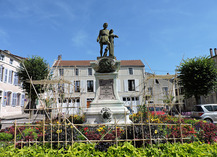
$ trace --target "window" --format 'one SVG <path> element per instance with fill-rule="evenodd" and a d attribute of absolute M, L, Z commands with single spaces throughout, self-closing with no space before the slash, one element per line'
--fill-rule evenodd
<path fill-rule="evenodd" d="M 13 59 L 10 59 L 10 64 L 13 64 Z"/>
<path fill-rule="evenodd" d="M 88 68 L 88 75 L 92 76 L 92 68 Z"/>
<path fill-rule="evenodd" d="M 213 109 L 211 105 L 207 106 L 203 106 L 209 111 L 213 111 Z"/>
<path fill-rule="evenodd" d="M 196 112 L 200 111 L 198 112 L 203 112 L 203 110 L 201 106 L 195 106 L 193 109 L 193 111 L 198 111 Z"/>
<path fill-rule="evenodd" d="M 133 75 L 133 68 L 129 68 L 129 74 L 132 75 Z"/>
<path fill-rule="evenodd" d="M 0 66 L 0 80 L 2 83 L 3 79 L 3 74 L 4 70 L 3 66 Z"/>
<path fill-rule="evenodd" d="M 14 85 L 18 85 L 18 75 L 15 71 L 14 76 Z"/>
<path fill-rule="evenodd" d="M 16 102 L 17 100 L 16 105 L 16 106 L 20 106 L 20 102 L 21 94 L 19 93 L 17 93 L 17 97 Z"/>
<path fill-rule="evenodd" d="M 60 93 L 64 93 L 64 84 L 58 84 L 58 92 Z"/>
<path fill-rule="evenodd" d="M 59 76 L 64 76 L 64 69 L 59 69 Z"/>
<path fill-rule="evenodd" d="M 164 87 L 162 88 L 163 94 L 163 95 L 168 96 L 169 95 L 168 91 L 168 87 Z"/>
<path fill-rule="evenodd" d="M 153 92 L 152 87 L 149 87 L 148 90 L 148 94 L 152 96 L 153 94 Z"/>
<path fill-rule="evenodd" d="M 7 92 L 6 104 L 8 107 L 11 103 L 11 92 Z"/>
<path fill-rule="evenodd" d="M 213 105 L 213 110 L 216 111 L 217 111 L 217 106 Z"/>
<path fill-rule="evenodd" d="M 4 57 L 6 57 L 2 54 L 0 54 L 0 60 L 4 61 Z"/>
<path fill-rule="evenodd" d="M 93 80 L 88 80 L 87 83 L 87 91 L 89 92 L 93 92 Z"/>
<path fill-rule="evenodd" d="M 75 81 L 74 85 L 75 83 L 75 92 L 80 92 L 80 81 Z"/>
<path fill-rule="evenodd" d="M 155 83 L 158 84 L 159 84 L 159 83 L 158 79 L 155 79 Z"/>
<path fill-rule="evenodd" d="M 135 91 L 135 80 L 128 80 L 128 91 Z"/>
<path fill-rule="evenodd" d="M 75 75 L 78 76 L 79 74 L 79 69 L 77 67 L 75 70 Z"/>

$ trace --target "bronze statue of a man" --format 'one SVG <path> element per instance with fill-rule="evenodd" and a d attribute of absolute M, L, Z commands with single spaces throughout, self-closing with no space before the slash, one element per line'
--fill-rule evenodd
<path fill-rule="evenodd" d="M 103 45 L 107 45 L 109 50 L 110 48 L 109 34 L 109 30 L 107 29 L 108 25 L 109 24 L 105 23 L 103 25 L 104 29 L 100 30 L 97 40 L 98 43 L 99 41 L 100 47 L 100 54 L 102 58 L 103 49 Z"/>

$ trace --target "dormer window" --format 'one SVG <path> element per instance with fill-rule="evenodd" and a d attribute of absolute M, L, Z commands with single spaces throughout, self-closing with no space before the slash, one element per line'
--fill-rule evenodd
<path fill-rule="evenodd" d="M 13 59 L 10 59 L 10 64 L 13 64 Z"/>
<path fill-rule="evenodd" d="M 4 57 L 6 57 L 2 54 L 0 54 L 0 60 L 4 61 Z"/>

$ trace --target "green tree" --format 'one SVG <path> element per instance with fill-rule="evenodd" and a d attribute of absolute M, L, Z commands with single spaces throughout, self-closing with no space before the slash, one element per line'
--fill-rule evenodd
<path fill-rule="evenodd" d="M 214 60 L 209 58 L 210 57 L 195 57 L 195 58 L 184 60 L 184 61 L 181 65 L 178 70 L 179 74 L 180 83 L 184 88 L 184 94 L 185 98 L 189 98 L 193 96 L 195 97 L 197 105 L 198 103 L 199 105 L 199 97 L 202 96 L 206 96 L 212 91 L 213 91 L 216 86 L 217 80 L 217 69 L 216 64 Z"/>
<path fill-rule="evenodd" d="M 23 87 L 28 94 L 28 97 L 31 98 L 31 102 L 29 104 L 31 109 L 35 109 L 36 107 L 36 103 L 37 95 L 32 85 L 30 87 L 30 78 L 33 80 L 41 80 L 45 79 L 48 75 L 49 73 L 49 69 L 48 71 L 49 66 L 47 62 L 42 58 L 38 56 L 33 56 L 30 58 L 24 59 L 19 69 L 18 70 L 18 76 L 20 80 L 23 84 Z M 36 89 L 37 93 L 43 92 L 40 85 L 34 85 L 35 89 Z"/>

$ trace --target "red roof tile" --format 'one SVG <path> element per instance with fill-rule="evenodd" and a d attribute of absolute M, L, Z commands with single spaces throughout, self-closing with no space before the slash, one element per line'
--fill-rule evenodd
<path fill-rule="evenodd" d="M 78 66 L 90 66 L 90 62 L 95 61 L 93 60 L 61 60 L 59 61 L 58 59 L 54 65 L 55 66 L 61 66 L 59 67 L 63 66 L 65 67 L 72 66 L 72 67 L 76 66 L 80 67 Z M 121 60 L 121 66 L 139 66 L 144 67 L 144 65 L 141 60 Z"/>

